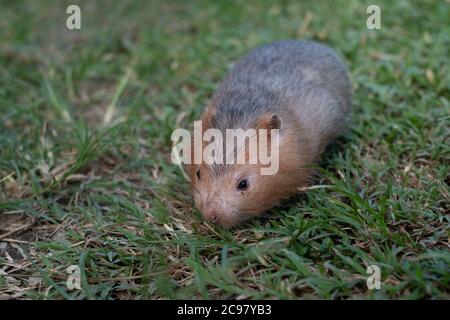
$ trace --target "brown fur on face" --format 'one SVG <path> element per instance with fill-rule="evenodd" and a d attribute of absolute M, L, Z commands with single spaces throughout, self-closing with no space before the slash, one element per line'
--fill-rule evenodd
<path fill-rule="evenodd" d="M 195 203 L 206 219 L 211 220 L 225 227 L 230 227 L 258 215 L 269 209 L 280 201 L 297 192 L 298 188 L 305 185 L 310 174 L 310 170 L 304 167 L 311 159 L 306 139 L 299 139 L 299 130 L 285 129 L 280 129 L 279 170 L 275 175 L 260 175 L 261 164 L 239 164 L 209 165 L 203 163 L 199 165 L 190 165 L 189 170 Z M 274 124 L 271 115 L 263 115 L 257 123 L 256 128 L 271 129 Z M 211 122 L 209 118 L 213 116 L 212 108 L 207 108 L 203 117 L 203 130 L 207 129 Z M 238 182 L 246 178 L 249 183 L 248 189 L 241 191 L 237 189 Z M 246 160 L 250 159 L 246 148 Z M 270 150 L 270 135 L 268 149 Z M 295 126 L 299 129 L 299 123 Z"/>
<path fill-rule="evenodd" d="M 311 173 L 308 165 L 316 160 L 325 147 L 344 130 L 351 107 L 351 84 L 345 64 L 330 48 L 318 43 L 307 41 L 286 40 L 260 46 L 238 61 L 217 89 L 203 115 L 203 129 L 215 128 L 224 134 L 227 129 L 250 129 L 280 127 L 279 170 L 275 175 L 261 175 L 261 164 L 238 164 L 190 165 L 189 170 L 191 178 L 195 202 L 206 218 L 228 227 L 264 212 L 278 202 L 297 192 L 299 187 L 305 186 Z M 249 186 L 244 190 L 238 190 L 239 180 L 248 178 Z"/>

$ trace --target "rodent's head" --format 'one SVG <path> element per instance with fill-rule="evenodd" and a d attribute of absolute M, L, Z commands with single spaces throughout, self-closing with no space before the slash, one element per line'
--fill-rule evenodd
<path fill-rule="evenodd" d="M 259 166 L 255 165 L 230 165 L 221 172 L 217 173 L 213 166 L 203 165 L 193 166 L 194 173 L 192 178 L 193 192 L 195 203 L 202 213 L 204 217 L 208 220 L 226 227 L 230 227 L 253 217 L 263 212 L 271 207 L 289 193 L 288 186 L 290 182 L 286 183 L 285 176 L 277 174 L 264 176 L 260 174 Z"/>
<path fill-rule="evenodd" d="M 278 202 L 295 192 L 297 187 L 303 184 L 302 174 L 299 165 L 299 159 L 297 143 L 297 135 L 293 132 L 280 130 L 279 157 L 279 166 L 278 173 L 271 175 L 261 175 L 261 167 L 267 167 L 259 163 L 255 164 L 214 164 L 207 164 L 189 165 L 189 172 L 192 184 L 194 200 L 197 207 L 202 212 L 204 217 L 208 220 L 226 227 L 231 227 L 264 212 Z M 258 122 L 267 128 L 280 128 L 281 120 L 277 117 L 269 116 L 266 121 Z"/>

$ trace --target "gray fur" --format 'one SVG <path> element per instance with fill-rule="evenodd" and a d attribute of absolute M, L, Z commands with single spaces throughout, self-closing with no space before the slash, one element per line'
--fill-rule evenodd
<path fill-rule="evenodd" d="M 340 133 L 344 127 L 346 117 L 351 108 L 351 86 L 346 67 L 341 59 L 327 46 L 309 41 L 285 40 L 262 46 L 255 49 L 237 63 L 215 93 L 212 99 L 212 103 L 215 107 L 216 111 L 211 127 L 221 130 L 232 128 L 241 128 L 246 129 L 254 127 L 259 117 L 264 114 L 271 113 L 278 115 L 282 121 L 281 131 L 295 119 L 299 121 L 310 140 L 317 141 L 316 152 L 320 152 L 322 148 Z"/>

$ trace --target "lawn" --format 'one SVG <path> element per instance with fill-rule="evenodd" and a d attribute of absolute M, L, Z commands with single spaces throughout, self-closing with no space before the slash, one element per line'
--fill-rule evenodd
<path fill-rule="evenodd" d="M 450 299 L 449 187 L 450 151 L 450 1 L 34 1 L 1 1 L 0 15 L 0 298 L 41 299 L 246 299 Z M 348 132 L 324 153 L 313 188 L 272 210 L 271 215 L 228 230 L 206 223 L 193 205 L 189 187 L 181 168 L 171 163 L 171 132 L 176 128 L 191 128 L 222 78 L 238 58 L 259 45 L 286 38 L 317 40 L 334 48 L 349 65 L 354 91 L 354 106 Z M 66 30 L 66 7 L 76 2 L 81 8 L 81 30 Z M 366 7 L 377 3 L 381 9 L 381 30 L 366 29 Z M 81 274 L 81 290 L 69 290 L 66 284 L 68 266 L 78 266 Z M 381 288 L 372 290 L 366 286 L 369 265 L 377 265 L 381 272 Z"/>

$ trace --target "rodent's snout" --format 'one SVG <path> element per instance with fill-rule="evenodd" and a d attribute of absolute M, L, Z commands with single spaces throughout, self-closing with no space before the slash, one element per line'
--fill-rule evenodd
<path fill-rule="evenodd" d="M 211 209 L 203 211 L 203 215 L 204 219 L 217 225 L 219 225 L 226 228 L 229 228 L 235 225 L 235 224 L 240 221 L 235 217 L 237 216 L 230 214 L 226 214 L 226 213 L 219 210 L 213 209 Z"/>
<path fill-rule="evenodd" d="M 218 215 L 216 210 L 212 209 L 210 210 L 206 210 L 204 213 L 204 218 L 214 223 L 217 223 L 219 220 Z"/>

